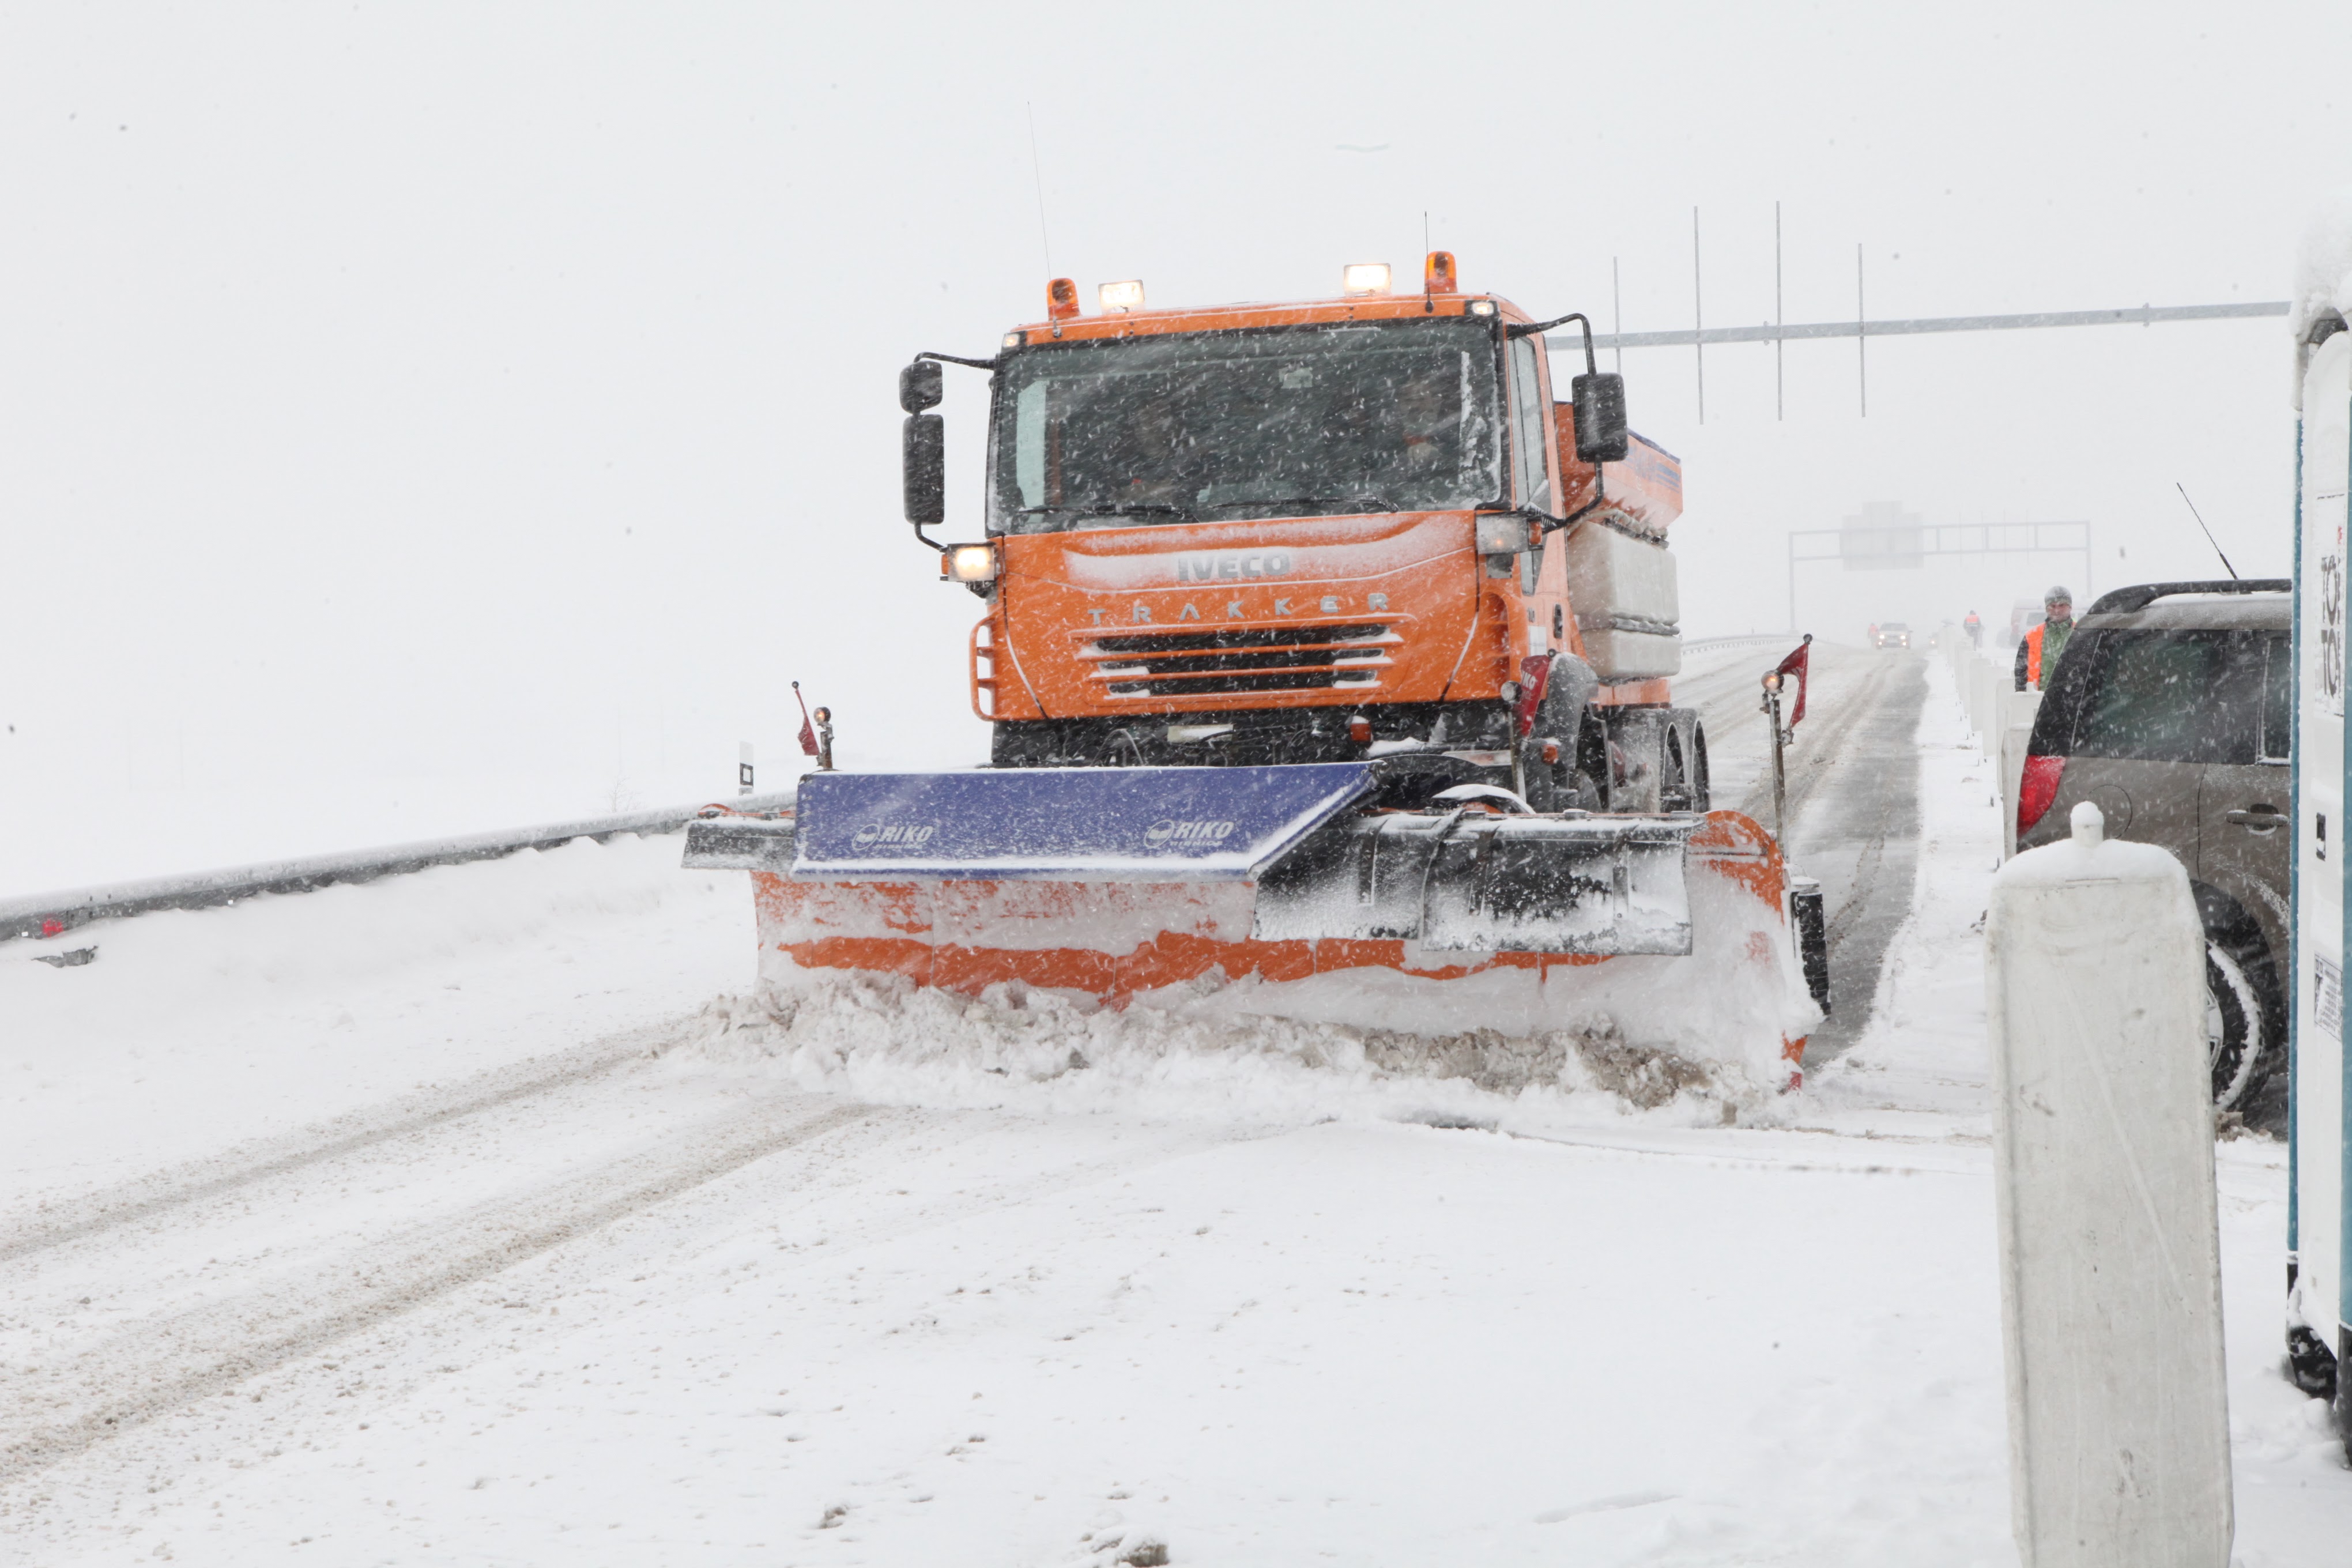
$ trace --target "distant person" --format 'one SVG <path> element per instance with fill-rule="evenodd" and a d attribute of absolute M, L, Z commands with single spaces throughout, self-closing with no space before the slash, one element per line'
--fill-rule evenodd
<path fill-rule="evenodd" d="M 1964 629 L 1970 642 L 1972 648 L 1980 649 L 1982 646 L 1983 626 L 1978 613 L 1971 609 L 1968 614 L 1963 624 Z"/>
<path fill-rule="evenodd" d="M 2071 593 L 2063 585 L 2051 587 L 2043 601 L 2043 619 L 2026 632 L 2018 644 L 2013 670 L 2015 689 L 2044 689 L 2047 675 L 2053 670 L 2073 630 Z"/>

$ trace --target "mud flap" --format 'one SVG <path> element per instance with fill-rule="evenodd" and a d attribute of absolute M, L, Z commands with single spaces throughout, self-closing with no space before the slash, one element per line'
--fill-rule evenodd
<path fill-rule="evenodd" d="M 1818 879 L 1792 875 L 1789 879 L 1791 926 L 1795 935 L 1806 986 L 1813 1001 L 1826 1017 L 1832 1010 L 1827 952 L 1823 895 Z"/>

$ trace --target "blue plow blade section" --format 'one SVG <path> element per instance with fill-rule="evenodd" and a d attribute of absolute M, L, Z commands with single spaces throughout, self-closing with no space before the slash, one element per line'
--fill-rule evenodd
<path fill-rule="evenodd" d="M 996 769 L 940 773 L 813 773 L 801 780 L 796 805 L 794 879 L 835 880 L 1024 879 L 1186 883 L 1251 880 L 1324 824 L 1374 791 L 1375 776 L 1368 764 L 1346 763 L 1288 765 L 1152 768 Z"/>

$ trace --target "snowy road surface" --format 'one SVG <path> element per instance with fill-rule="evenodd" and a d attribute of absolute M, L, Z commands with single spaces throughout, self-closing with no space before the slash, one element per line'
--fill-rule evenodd
<path fill-rule="evenodd" d="M 1822 885 L 1833 1008 L 1831 1019 L 1808 1039 L 1805 1066 L 1816 1069 L 1851 1047 L 1866 1030 L 1889 942 L 1909 911 L 1915 889 L 1918 810 L 1914 738 L 1927 686 L 1923 656 L 1816 642 L 1812 647 L 1808 712 L 1788 753 L 1787 792 L 1791 863 Z M 1738 809 L 1770 826 L 1772 807 L 1766 721 L 1759 710 L 1760 677 L 1787 650 L 1780 644 L 1741 644 L 1694 655 L 1687 676 L 1676 682 L 1677 700 L 1699 710 L 1709 739 L 1715 804 Z"/>
<path fill-rule="evenodd" d="M 773 1056 L 698 1008 L 749 981 L 751 926 L 740 879 L 678 872 L 677 839 L 627 840 L 94 930 L 100 962 L 59 972 L 0 949 L 0 1556 L 26 1563 L 1111 1563 L 1156 1539 L 1172 1563 L 2010 1563 L 1976 920 L 1998 840 L 1986 775 L 1937 670 L 1853 658 L 1822 680 L 1883 681 L 1865 713 L 1918 715 L 1884 843 L 1907 837 L 1918 862 L 1863 1027 L 1799 1096 L 1728 1107 L 1695 1091 L 1646 1113 L 1598 1091 L 1518 1094 L 1308 1069 L 1239 1046 L 1024 1077 L 928 1037 L 893 1052 L 882 998 L 836 997 L 843 1050 Z M 2278 1375 L 2284 1149 L 2248 1140 L 2221 1149 L 2241 1563 L 2343 1562 L 2352 1497 L 2320 1412 Z M 1894 877 L 1859 827 L 1845 879 L 1865 903 Z"/>

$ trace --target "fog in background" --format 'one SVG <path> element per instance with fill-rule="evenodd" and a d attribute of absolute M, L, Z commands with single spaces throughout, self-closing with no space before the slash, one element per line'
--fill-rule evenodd
<path fill-rule="evenodd" d="M 1411 279 L 1427 240 L 1458 254 L 1465 286 L 1610 321 L 1614 257 L 1628 331 L 1691 324 L 1693 206 L 1701 210 L 1708 324 L 1771 319 L 1773 202 L 1782 202 L 1788 321 L 1852 318 L 1859 240 L 1874 318 L 2280 299 L 2315 194 L 2352 176 L 2340 6 L 1969 7 L 1227 6 L 139 7 L 11 7 L 0 27 L 0 892 L 16 892 L 729 795 L 742 738 L 772 784 L 799 771 L 789 679 L 835 710 L 845 765 L 970 764 L 986 752 L 967 701 L 965 641 L 978 610 L 898 521 L 897 369 L 918 349 L 988 355 L 1005 327 L 1042 316 L 1045 278 L 1142 279 L 1153 305 L 1334 294 L 1344 262 L 1386 259 Z M 1893 500 L 1930 523 L 2088 519 L 2101 556 L 1872 575 L 1809 567 L 1796 606 L 1803 628 L 1853 641 L 1872 619 L 2006 618 L 2009 599 L 2219 571 L 2173 486 L 2184 482 L 2242 573 L 2288 570 L 2294 437 L 2283 321 L 1874 340 L 1862 419 L 1853 341 L 1789 345 L 1781 419 L 1769 345 L 1709 350 L 1702 425 L 1688 349 L 1625 353 L 1634 426 L 1685 458 L 1689 509 L 1674 534 L 1690 637 L 1789 626 L 1785 536 Z M 977 535 L 983 375 L 950 369 L 950 538 Z"/>

